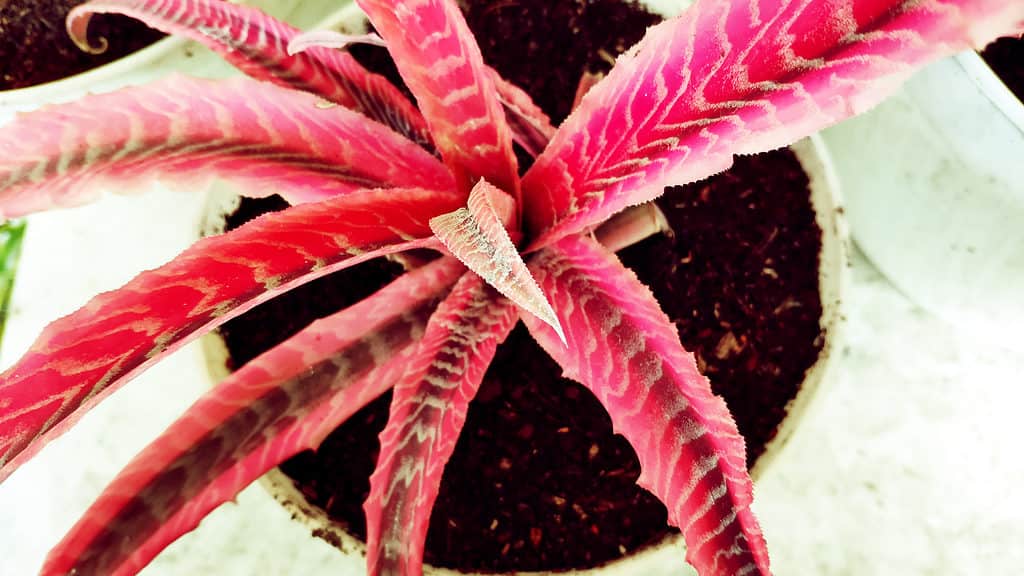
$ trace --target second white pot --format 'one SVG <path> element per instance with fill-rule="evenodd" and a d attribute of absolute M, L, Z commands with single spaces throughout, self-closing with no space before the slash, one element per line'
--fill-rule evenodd
<path fill-rule="evenodd" d="M 900 92 L 865 115 L 847 121 L 824 132 L 846 197 L 852 235 L 868 257 L 911 299 L 948 320 L 1004 344 L 1018 341 L 1010 333 L 1024 317 L 1024 171 L 1024 105 L 1008 90 L 976 53 L 969 52 L 933 64 L 914 77 Z"/>

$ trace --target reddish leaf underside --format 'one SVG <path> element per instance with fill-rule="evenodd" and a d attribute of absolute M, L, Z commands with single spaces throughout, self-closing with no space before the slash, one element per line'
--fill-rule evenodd
<path fill-rule="evenodd" d="M 591 89 L 523 179 L 526 219 L 534 240 L 529 249 L 538 249 L 565 235 L 587 230 L 626 206 L 638 204 L 660 195 L 666 184 L 684 184 L 719 172 L 731 165 L 733 154 L 752 154 L 788 145 L 820 129 L 871 107 L 892 92 L 913 70 L 935 59 L 1024 29 L 1024 2 L 1001 0 L 700 0 L 681 16 L 652 28 L 640 43 L 620 59 L 607 78 Z"/>
<path fill-rule="evenodd" d="M 325 49 L 314 49 L 305 54 L 289 55 L 285 48 L 300 31 L 255 9 L 219 0 L 94 0 L 71 10 L 67 22 L 68 33 L 83 50 L 92 51 L 105 50 L 105 42 L 98 47 L 91 47 L 86 36 L 91 15 L 98 13 L 116 13 L 130 16 L 164 32 L 189 37 L 215 51 L 240 70 L 253 78 L 312 93 L 327 100 L 355 110 L 393 129 L 420 144 L 430 146 L 431 140 L 424 121 L 417 109 L 384 77 L 369 72 L 348 54 Z"/>
<path fill-rule="evenodd" d="M 643 470 L 638 483 L 658 496 L 667 506 L 669 522 L 680 527 L 687 545 L 687 559 L 704 576 L 769 575 L 766 545 L 751 509 L 752 485 L 745 464 L 745 445 L 723 400 L 712 393 L 707 379 L 698 372 L 693 356 L 682 348 L 677 332 L 646 287 L 608 251 L 586 236 L 571 236 L 537 254 L 529 265 L 541 286 L 549 296 L 566 331 L 568 346 L 561 345 L 547 326 L 526 315 L 523 320 L 540 343 L 563 368 L 566 376 L 587 385 L 607 409 L 617 432 L 622 433 L 636 450 Z"/>
<path fill-rule="evenodd" d="M 476 393 L 498 345 L 505 340 L 518 318 L 515 306 L 490 287 L 476 274 L 467 272 L 431 318 L 423 338 L 404 375 L 395 386 L 388 423 L 381 435 L 381 449 L 376 469 L 371 479 L 371 490 L 365 505 L 367 521 L 367 565 L 370 576 L 420 575 L 431 510 L 438 493 L 445 464 L 453 451 L 466 417 L 468 405 Z"/>
<path fill-rule="evenodd" d="M 243 78 L 219 82 L 176 76 L 141 87 L 129 87 L 113 93 L 89 96 L 72 103 L 50 106 L 22 115 L 0 131 L 0 217 L 13 217 L 58 206 L 81 204 L 92 199 L 99 184 L 106 183 L 116 190 L 128 190 L 161 175 L 177 187 L 195 186 L 213 175 L 239 182 L 247 195 L 262 196 L 278 193 L 294 203 L 312 201 L 365 188 L 403 186 L 449 191 L 455 183 L 443 165 L 426 151 L 392 131 L 342 107 L 322 109 L 310 95 Z"/>
<path fill-rule="evenodd" d="M 513 140 L 517 143 L 529 154 L 535 157 L 543 151 L 556 131 L 547 115 L 534 103 L 529 95 L 517 86 L 503 79 L 496 70 L 489 68 L 487 70 L 498 94 L 498 98 L 504 109 L 506 120 L 509 124 Z"/>
<path fill-rule="evenodd" d="M 385 390 L 401 376 L 437 302 L 465 269 L 455 259 L 446 258 L 411 272 L 352 307 L 314 323 L 285 342 L 254 359 L 206 394 L 124 469 L 48 557 L 42 574 L 134 574 L 174 539 L 197 526 L 203 517 L 272 467 L 301 450 L 315 448 L 330 431 Z"/>
<path fill-rule="evenodd" d="M 367 192 L 294 207 L 260 218 L 226 234 L 201 240 L 163 267 L 139 275 L 122 288 L 96 297 L 80 310 L 49 325 L 23 357 L 0 378 L 0 481 L 41 448 L 48 439 L 64 431 L 95 403 L 153 363 L 194 338 L 270 298 L 326 274 L 380 255 L 421 247 L 441 247 L 431 238 L 427 220 L 433 215 L 451 210 L 461 203 L 458 194 L 409 189 L 392 189 Z"/>
<path fill-rule="evenodd" d="M 588 70 L 584 70 L 577 85 L 571 110 L 575 110 L 580 104 L 584 96 L 605 77 L 605 73 L 593 73 Z"/>
<path fill-rule="evenodd" d="M 463 190 L 467 191 L 482 177 L 517 198 L 520 192 L 517 162 L 513 153 L 511 134 L 480 51 L 459 9 L 452 0 L 427 0 L 400 3 L 384 0 L 356 0 L 386 42 L 402 77 L 414 95 L 430 129 L 437 147 Z"/>
<path fill-rule="evenodd" d="M 544 295 L 531 276 L 516 247 L 505 228 L 512 216 L 514 209 L 514 201 L 502 191 L 481 180 L 472 190 L 466 207 L 431 219 L 430 227 L 448 250 L 499 292 L 527 311 L 537 316 L 550 325 L 561 335 L 557 317 Z"/>

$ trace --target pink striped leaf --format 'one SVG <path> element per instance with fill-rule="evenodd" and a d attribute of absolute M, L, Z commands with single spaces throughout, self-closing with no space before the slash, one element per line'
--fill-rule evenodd
<path fill-rule="evenodd" d="M 89 408 L 144 369 L 196 337 L 268 299 L 321 276 L 377 256 L 413 248 L 441 247 L 431 236 L 427 221 L 430 216 L 457 207 L 462 201 L 454 191 L 443 193 L 412 189 L 388 189 L 329 199 L 267 215 L 228 233 L 201 240 L 164 266 L 141 274 L 119 290 L 97 296 L 78 311 L 47 326 L 26 354 L 0 378 L 0 481 L 41 448 L 45 442 L 67 429 Z"/>
<path fill-rule="evenodd" d="M 488 283 L 523 309 L 537 316 L 554 328 L 558 334 L 562 333 L 557 316 L 533 278 L 506 229 L 514 214 L 514 201 L 502 191 L 482 180 L 472 189 L 467 207 L 430 219 L 430 226 L 439 240 L 471 270 L 479 275 Z"/>
<path fill-rule="evenodd" d="M 560 345 L 550 328 L 530 317 L 523 317 L 532 334 L 565 371 L 565 376 L 577 380 L 592 390 L 608 411 L 617 432 L 622 433 L 637 451 L 642 470 L 638 483 L 658 496 L 667 505 L 669 522 L 680 527 L 687 545 L 687 559 L 702 576 L 769 575 L 767 547 L 751 508 L 752 484 L 745 465 L 745 445 L 723 400 L 712 393 L 708 380 L 698 372 L 693 356 L 682 348 L 674 325 L 669 321 L 648 289 L 609 252 L 587 236 L 571 236 L 538 253 L 530 263 L 535 276 L 553 302 L 566 332 L 568 346 Z"/>
<path fill-rule="evenodd" d="M 285 48 L 300 31 L 253 8 L 220 0 L 94 0 L 72 9 L 67 20 L 68 33 L 81 49 L 92 52 L 102 52 L 106 47 L 105 39 L 97 46 L 90 46 L 87 35 L 89 20 L 96 13 L 115 13 L 130 16 L 166 33 L 181 35 L 199 42 L 218 53 L 230 63 L 253 78 L 312 93 L 327 100 L 355 110 L 388 126 L 418 143 L 428 145 L 432 141 L 419 111 L 384 77 L 369 72 L 347 53 L 318 48 L 302 54 L 292 55 Z"/>
<path fill-rule="evenodd" d="M 315 448 L 330 431 L 400 378 L 438 300 L 465 270 L 455 259 L 445 258 L 403 276 L 365 300 L 315 323 L 243 366 L 197 402 L 125 468 L 47 558 L 42 574 L 134 574 L 174 539 L 197 526 L 204 516 L 272 467 L 302 450 Z"/>
<path fill-rule="evenodd" d="M 454 0 L 429 0 L 399 3 L 386 0 L 356 0 L 384 39 L 406 84 L 415 96 L 440 152 L 463 190 L 468 191 L 481 177 L 518 198 L 519 182 L 516 159 L 513 153 L 511 133 L 502 111 L 492 79 L 488 73 L 478 46 Z"/>
<path fill-rule="evenodd" d="M 517 143 L 530 155 L 536 157 L 545 149 L 556 130 L 552 125 L 548 116 L 535 104 L 527 93 L 518 87 L 502 78 L 498 72 L 491 68 L 486 68 L 498 94 L 498 98 L 504 109 L 506 118 L 511 130 L 513 140 Z"/>
<path fill-rule="evenodd" d="M 531 155 L 536 156 L 545 148 L 555 131 L 548 116 L 535 104 L 527 93 L 504 79 L 493 69 L 487 66 L 486 71 L 494 85 L 511 131 L 512 139 Z M 352 35 L 330 30 L 316 30 L 300 34 L 291 40 L 288 46 L 289 53 L 304 51 L 314 47 L 341 49 L 355 43 L 362 43 L 387 47 L 386 42 L 375 34 Z"/>
<path fill-rule="evenodd" d="M 356 113 L 339 107 L 324 109 L 310 95 L 243 78 L 219 82 L 176 76 L 142 87 L 132 87 L 108 94 L 89 96 L 72 103 L 50 106 L 22 115 L 0 132 L 0 216 L 9 218 L 50 208 L 87 202 L 101 182 L 127 191 L 157 175 L 178 186 L 189 186 L 216 175 L 242 183 L 246 194 L 261 196 L 278 193 L 294 203 L 311 201 L 366 188 L 399 186 L 446 190 L 454 188 L 454 182 L 442 163 L 414 143 Z"/>
<path fill-rule="evenodd" d="M 587 230 L 626 206 L 638 204 L 660 195 L 666 185 L 692 182 L 728 168 L 734 154 L 751 154 L 781 147 L 870 107 L 888 95 L 917 68 L 933 59 L 981 45 L 999 35 L 1024 31 L 1024 2 L 999 0 L 699 0 L 681 16 L 651 28 L 641 42 L 619 60 L 606 79 L 593 87 L 523 179 L 525 217 L 536 249 L 569 234 Z"/>
<path fill-rule="evenodd" d="M 367 565 L 370 576 L 420 575 L 431 510 L 438 493 L 444 468 L 454 449 L 465 420 L 469 403 L 475 395 L 499 344 L 505 340 L 518 318 L 516 307 L 472 272 L 467 272 L 431 318 L 423 338 L 404 375 L 395 386 L 388 423 L 381 435 L 381 450 L 376 469 L 371 479 L 371 490 L 365 506 L 367 521 Z"/>

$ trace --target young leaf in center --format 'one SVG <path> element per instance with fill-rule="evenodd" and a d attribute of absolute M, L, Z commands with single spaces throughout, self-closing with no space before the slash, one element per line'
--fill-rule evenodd
<path fill-rule="evenodd" d="M 524 310 L 531 313 L 552 327 L 565 344 L 565 336 L 553 309 L 527 268 L 505 227 L 513 219 L 515 212 L 514 200 L 507 194 L 482 179 L 473 188 L 466 207 L 431 219 L 429 224 L 436 237 L 471 270 L 480 276 L 489 284 Z"/>

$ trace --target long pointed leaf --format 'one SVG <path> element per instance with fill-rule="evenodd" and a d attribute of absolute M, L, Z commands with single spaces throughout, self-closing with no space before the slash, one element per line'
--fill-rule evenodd
<path fill-rule="evenodd" d="M 408 100 L 384 77 L 370 73 L 347 53 L 316 48 L 304 54 L 289 55 L 286 49 L 289 43 L 300 31 L 253 8 L 218 0 L 93 0 L 75 8 L 68 14 L 67 29 L 72 38 L 81 48 L 91 51 L 105 48 L 105 43 L 96 48 L 89 44 L 87 33 L 90 16 L 99 13 L 115 13 L 130 16 L 164 32 L 189 37 L 215 51 L 236 67 L 253 78 L 312 93 L 325 99 L 360 112 L 421 144 L 429 145 L 431 140 L 422 116 Z"/>
<path fill-rule="evenodd" d="M 51 106 L 21 116 L 0 131 L 0 217 L 12 217 L 57 206 L 81 203 L 90 200 L 98 182 L 116 183 L 116 189 L 132 189 L 132 181 L 143 182 L 164 174 L 169 182 L 183 187 L 215 175 L 245 183 L 244 191 L 256 197 L 279 193 L 294 203 L 313 200 L 368 187 L 413 186 L 444 191 L 455 184 L 442 164 L 416 144 L 358 114 L 339 107 L 323 109 L 312 96 L 243 78 L 220 82 L 174 76 L 144 87 L 131 87 L 113 93 L 90 96 L 73 103 Z"/>
<path fill-rule="evenodd" d="M 381 434 L 381 449 L 376 469 L 371 479 L 371 490 L 365 505 L 367 520 L 367 563 L 370 576 L 417 576 L 422 573 L 422 559 L 431 510 L 438 493 L 445 464 L 453 452 L 466 416 L 469 403 L 475 395 L 498 345 L 505 340 L 519 317 L 515 306 L 491 288 L 476 274 L 467 272 L 431 318 L 423 338 L 404 375 L 395 387 L 388 424 Z"/>
<path fill-rule="evenodd" d="M 544 295 L 532 277 L 505 228 L 512 216 L 513 202 L 509 196 L 482 180 L 472 189 L 467 207 L 430 219 L 431 228 L 448 250 L 499 292 L 527 311 L 537 316 L 550 325 L 561 335 L 558 319 Z"/>
<path fill-rule="evenodd" d="M 683 349 L 674 326 L 663 313 L 649 290 L 608 251 L 586 236 L 569 237 L 541 252 L 530 263 L 539 283 L 551 297 L 566 332 L 568 347 L 560 345 L 549 328 L 528 316 L 523 318 L 532 333 L 565 371 L 565 375 L 588 386 L 609 411 L 614 427 L 635 447 L 642 467 L 639 483 L 660 498 L 668 508 L 669 522 L 681 528 L 687 545 L 687 559 L 702 576 L 768 575 L 767 548 L 751 508 L 752 484 L 745 465 L 745 445 L 723 400 L 712 393 L 708 380 L 698 372 L 693 356 Z"/>
<path fill-rule="evenodd" d="M 441 193 L 412 189 L 393 189 L 368 192 L 295 207 L 262 217 L 226 234 L 203 239 L 161 268 L 140 274 L 121 289 L 95 297 L 82 309 L 49 325 L 23 357 L 0 376 L 0 481 L 41 448 L 46 441 L 62 432 L 95 403 L 153 363 L 198 336 L 266 300 L 306 282 L 373 257 L 417 247 L 437 246 L 426 223 L 429 216 L 455 208 L 461 201 L 456 193 Z"/>
<path fill-rule="evenodd" d="M 480 51 L 459 9 L 452 0 L 427 0 L 416 2 L 396 3 L 384 0 L 356 0 L 387 44 L 400 73 L 415 96 L 440 152 L 456 177 L 461 188 L 467 191 L 482 177 L 518 199 L 519 181 L 510 132 L 490 76 L 487 72 Z"/>
<path fill-rule="evenodd" d="M 330 431 L 399 379 L 436 303 L 465 269 L 454 259 L 443 259 L 403 276 L 370 297 L 338 313 L 318 321 L 245 365 L 198 401 L 123 470 L 49 556 L 42 574 L 134 574 L 175 538 L 197 526 L 204 516 L 272 467 L 301 450 L 315 448 Z"/>
<path fill-rule="evenodd" d="M 533 250 L 564 236 L 591 228 L 624 207 L 638 204 L 660 195 L 666 185 L 692 182 L 728 168 L 734 154 L 751 154 L 781 147 L 872 106 L 888 95 L 918 67 L 934 59 L 983 44 L 999 35 L 1024 31 L 1024 2 L 1001 0 L 700 0 L 681 16 L 652 28 L 636 47 L 620 59 L 607 78 L 592 89 L 523 179 L 526 219 L 534 238 Z"/>

